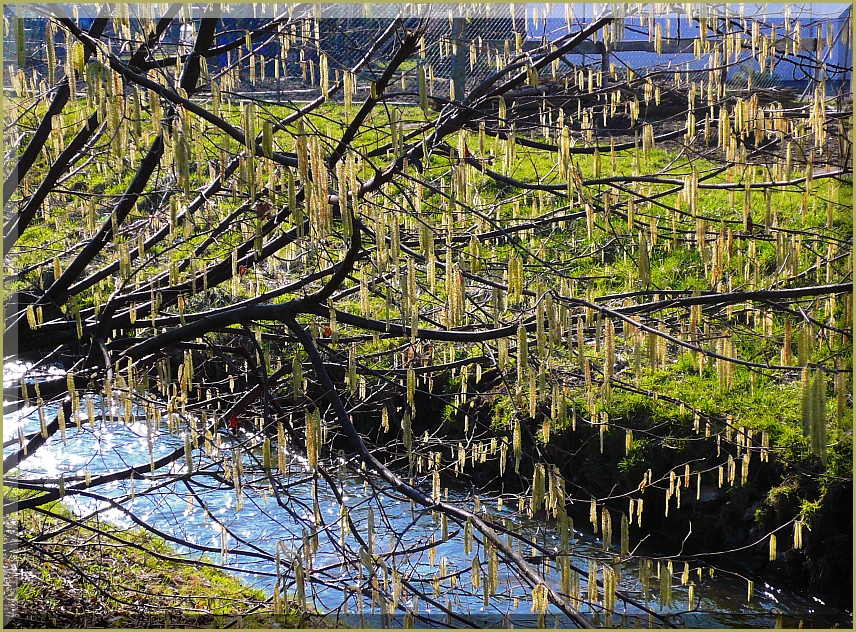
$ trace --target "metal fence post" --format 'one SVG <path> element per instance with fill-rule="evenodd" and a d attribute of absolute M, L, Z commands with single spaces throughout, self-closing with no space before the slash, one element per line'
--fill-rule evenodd
<path fill-rule="evenodd" d="M 459 101 L 465 99 L 466 81 L 466 67 L 467 51 L 464 45 L 465 29 L 465 22 L 463 17 L 454 17 L 452 21 L 450 37 L 454 45 L 454 49 L 451 64 L 451 81 L 452 93 L 449 98 Z"/>
<path fill-rule="evenodd" d="M 606 45 L 603 41 L 599 41 L 598 44 L 599 51 L 601 55 L 601 71 L 603 72 L 605 77 L 608 75 L 610 67 L 610 54 L 608 49 Z"/>

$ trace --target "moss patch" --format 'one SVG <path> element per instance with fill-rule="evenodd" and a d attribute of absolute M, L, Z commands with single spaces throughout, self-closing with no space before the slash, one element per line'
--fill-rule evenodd
<path fill-rule="evenodd" d="M 101 627 L 272 628 L 318 627 L 317 617 L 293 609 L 285 614 L 274 614 L 270 601 L 262 591 L 247 586 L 234 577 L 216 568 L 201 566 L 180 558 L 165 541 L 138 530 L 124 530 L 102 523 L 70 524 L 63 519 L 72 517 L 62 506 L 53 506 L 47 512 L 23 511 L 6 518 L 4 526 L 5 553 L 4 562 L 4 627 L 30 628 L 34 627 L 89 628 Z"/>

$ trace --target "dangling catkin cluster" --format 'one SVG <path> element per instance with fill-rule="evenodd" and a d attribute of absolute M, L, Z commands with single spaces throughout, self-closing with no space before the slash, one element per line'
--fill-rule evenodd
<path fill-rule="evenodd" d="M 537 613 L 540 617 L 546 613 L 549 604 L 548 597 L 548 590 L 546 584 L 540 583 L 534 587 L 532 593 L 532 612 Z"/>
<path fill-rule="evenodd" d="M 820 456 L 825 465 L 827 448 L 826 429 L 826 380 L 824 371 L 819 369 L 812 372 L 810 368 L 805 367 L 802 372 L 801 406 L 802 410 L 802 425 L 804 436 L 809 437 L 813 454 Z"/>
<path fill-rule="evenodd" d="M 670 561 L 666 567 L 660 566 L 660 605 L 664 608 L 669 608 L 672 603 L 672 564 Z"/>
<path fill-rule="evenodd" d="M 515 252 L 512 252 L 509 259 L 508 266 L 508 301 L 509 305 L 517 305 L 521 298 L 523 287 L 523 265 L 522 261 Z"/>
<path fill-rule="evenodd" d="M 307 458 L 309 466 L 313 471 L 317 468 L 318 461 L 323 441 L 321 435 L 321 427 L 320 412 L 318 408 L 314 408 L 311 412 L 307 410 L 305 415 L 306 425 L 305 429 Z"/>
<path fill-rule="evenodd" d="M 447 266 L 447 286 L 448 314 L 449 328 L 461 325 L 463 321 L 466 290 L 465 279 L 460 264 L 454 263 L 449 270 Z"/>
<path fill-rule="evenodd" d="M 528 364 L 528 337 L 525 325 L 521 324 L 518 327 L 518 351 L 517 374 L 517 381 L 518 387 L 522 388 L 524 382 L 526 377 Z"/>
<path fill-rule="evenodd" d="M 530 504 L 530 516 L 534 516 L 536 512 L 540 509 L 542 504 L 543 504 L 545 492 L 545 469 L 543 464 L 539 463 L 535 465 L 533 480 L 532 494 Z"/>
<path fill-rule="evenodd" d="M 640 234 L 638 260 L 638 277 L 643 287 L 647 287 L 650 283 L 650 267 L 647 238 L 643 230 Z"/>
<path fill-rule="evenodd" d="M 793 546 L 794 549 L 801 549 L 803 546 L 803 532 L 804 522 L 801 520 L 794 521 Z"/>
<path fill-rule="evenodd" d="M 629 532 L 630 520 L 626 514 L 622 514 L 621 521 L 621 539 L 620 550 L 622 558 L 629 555 Z"/>
<path fill-rule="evenodd" d="M 303 395 L 304 388 L 303 387 L 303 376 L 301 354 L 299 350 L 294 353 L 292 364 L 292 379 L 293 395 L 296 400 L 299 400 Z"/>
<path fill-rule="evenodd" d="M 608 564 L 604 564 L 602 568 L 603 576 L 603 586 L 604 598 L 603 602 L 608 620 L 615 609 L 616 599 L 616 593 L 618 585 L 618 576 L 614 568 Z"/>
<path fill-rule="evenodd" d="M 519 420 L 515 419 L 513 423 L 513 449 L 515 460 L 515 473 L 519 473 L 519 467 L 522 457 L 522 432 Z M 504 443 L 503 447 L 505 447 Z"/>
<path fill-rule="evenodd" d="M 601 509 L 602 536 L 603 542 L 603 551 L 606 552 L 610 549 L 612 542 L 612 526 L 611 515 L 605 505 Z"/>
<path fill-rule="evenodd" d="M 733 371 L 734 363 L 729 360 L 721 358 L 717 358 L 717 372 L 720 389 L 722 392 L 728 391 L 732 388 L 733 380 Z M 734 358 L 734 344 L 730 332 L 726 331 L 721 338 L 717 340 L 716 345 L 717 353 L 726 358 Z"/>
<path fill-rule="evenodd" d="M 593 604 L 596 604 L 599 600 L 599 591 L 597 583 L 597 563 L 595 559 L 590 559 L 588 565 L 588 574 L 587 583 L 588 601 Z"/>

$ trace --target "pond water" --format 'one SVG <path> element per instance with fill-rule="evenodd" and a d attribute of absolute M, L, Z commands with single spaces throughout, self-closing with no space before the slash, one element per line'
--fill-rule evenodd
<path fill-rule="evenodd" d="M 317 484 L 319 516 L 315 515 L 310 472 L 303 457 L 290 453 L 287 460 L 288 491 L 279 505 L 265 484 L 252 485 L 253 476 L 248 474 L 240 508 L 234 490 L 222 488 L 202 470 L 194 474 L 196 498 L 191 504 L 185 484 L 172 480 L 166 467 L 148 479 L 111 483 L 97 490 L 103 499 L 67 495 L 62 501 L 83 517 L 101 508 L 100 518 L 122 527 L 134 526 L 129 516 L 109 500 L 118 500 L 139 519 L 163 533 L 192 544 L 210 547 L 207 559 L 227 566 L 249 583 L 271 594 L 277 580 L 276 550 L 285 560 L 302 546 L 306 522 L 336 523 L 340 515 L 340 505 L 324 482 Z M 531 589 L 523 585 L 500 563 L 498 592 L 486 606 L 481 591 L 470 585 L 471 554 L 466 556 L 460 526 L 448 522 L 449 538 L 442 543 L 440 520 L 393 493 L 378 496 L 367 481 L 352 472 L 341 481 L 341 491 L 351 517 L 365 536 L 370 506 L 374 516 L 374 553 L 395 552 L 395 566 L 436 603 L 418 603 L 418 612 L 443 624 L 450 623 L 438 604 L 482 626 L 534 627 L 538 621 L 531 611 Z M 747 579 L 718 569 L 712 576 L 708 568 L 689 567 L 694 596 L 693 608 L 688 605 L 689 585 L 682 585 L 684 561 L 674 561 L 670 608 L 661 603 L 656 561 L 647 605 L 658 614 L 671 614 L 673 623 L 682 627 L 796 627 L 802 619 L 814 627 L 852 626 L 852 614 L 832 608 L 815 598 L 758 581 L 751 602 L 747 602 Z M 128 424 L 100 420 L 79 429 L 69 428 L 65 446 L 58 434 L 22 463 L 23 479 L 51 478 L 99 475 L 151 462 L 145 421 Z M 359 604 L 354 588 L 363 569 L 357 566 L 343 567 L 336 549 L 321 537 L 306 586 L 307 601 L 320 612 L 333 609 L 351 625 L 400 625 L 402 617 L 381 620 L 368 595 Z M 482 510 L 539 544 L 558 551 L 559 539 L 555 525 L 531 519 L 508 503 L 500 509 L 495 499 L 480 497 Z M 38 432 L 41 424 L 35 407 L 3 416 L 4 456 L 18 449 L 19 432 Z M 572 565 L 587 572 L 589 557 L 612 561 L 595 535 L 576 529 L 572 543 Z M 648 627 L 649 615 L 618 597 L 613 626 Z M 637 561 L 622 563 L 619 589 L 636 601 L 643 602 Z M 170 435 L 162 424 L 152 447 L 155 459 L 185 445 L 182 434 Z M 444 562 L 447 574 L 467 570 L 455 588 L 446 583 L 437 592 L 432 579 Z M 545 625 L 567 627 L 569 622 L 551 605 Z M 472 495 L 450 489 L 448 498 L 474 508 Z M 437 541 L 433 561 L 426 550 L 405 552 L 433 541 Z M 228 527 L 242 542 L 230 538 L 224 543 L 220 524 Z M 555 587 L 561 586 L 555 565 L 547 578 Z M 337 523 L 328 536 L 338 541 L 342 534 Z M 228 435 L 223 436 L 221 450 L 231 454 Z M 351 534 L 344 539 L 356 552 L 359 548 Z M 475 549 L 486 566 L 484 551 L 476 542 Z M 411 599 L 403 596 L 401 603 L 413 607 Z M 581 611 L 598 617 L 583 603 Z M 579 580 L 585 596 L 586 575 Z M 6 371 L 5 379 L 14 383 L 14 376 Z M 464 622 L 452 619 L 452 626 L 463 626 Z M 522 552 L 528 556 L 533 550 L 526 545 Z M 57 411 L 45 409 L 49 420 Z M 181 552 L 200 555 L 181 546 Z M 417 628 L 429 623 L 416 619 Z"/>

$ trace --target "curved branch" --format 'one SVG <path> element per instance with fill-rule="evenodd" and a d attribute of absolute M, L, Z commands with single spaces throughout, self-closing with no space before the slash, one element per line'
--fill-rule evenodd
<path fill-rule="evenodd" d="M 544 584 L 544 578 L 532 568 L 526 560 L 478 516 L 461 508 L 442 502 L 435 501 L 406 483 L 379 461 L 365 445 L 355 427 L 324 366 L 324 362 L 311 337 L 293 318 L 287 317 L 282 320 L 298 339 L 306 352 L 328 399 L 333 407 L 341 427 L 364 463 L 400 493 L 426 507 L 462 520 L 468 520 L 508 558 L 512 561 L 533 586 Z M 558 591 L 546 585 L 550 600 L 580 628 L 592 628 L 592 624 L 567 602 Z"/>

